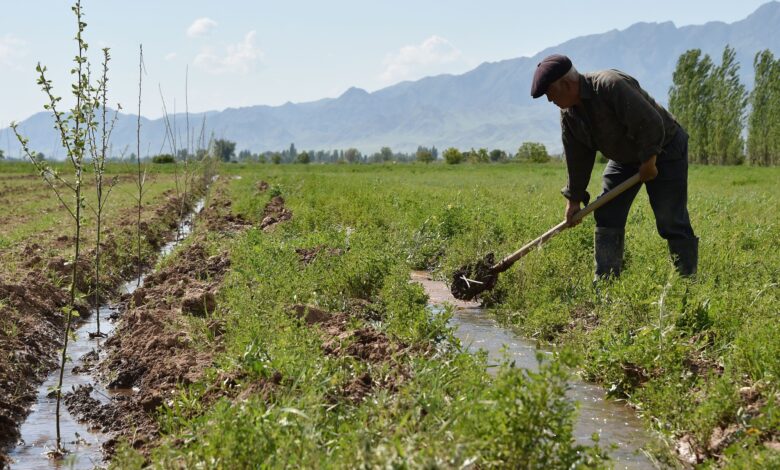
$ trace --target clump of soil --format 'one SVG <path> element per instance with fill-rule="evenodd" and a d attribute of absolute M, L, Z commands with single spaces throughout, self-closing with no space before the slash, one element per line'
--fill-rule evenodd
<path fill-rule="evenodd" d="M 224 193 L 220 192 L 215 194 L 208 207 L 205 208 L 202 214 L 202 219 L 204 220 L 209 231 L 225 234 L 230 234 L 239 232 L 251 226 L 253 224 L 243 216 L 232 212 L 232 202 Z"/>
<path fill-rule="evenodd" d="M 492 271 L 491 268 L 495 262 L 493 253 L 489 253 L 482 259 L 474 263 L 463 266 L 454 272 L 452 277 L 451 292 L 456 299 L 463 300 L 472 300 L 480 294 L 494 288 L 498 279 L 498 274 Z"/>
<path fill-rule="evenodd" d="M 297 248 L 295 250 L 298 255 L 301 262 L 306 265 L 314 262 L 319 255 L 335 256 L 339 256 L 345 253 L 345 250 L 338 248 L 327 247 L 323 245 L 319 245 L 311 248 Z"/>
<path fill-rule="evenodd" d="M 678 438 L 675 447 L 678 458 L 683 462 L 690 465 L 697 465 L 709 458 L 719 461 L 724 457 L 723 452 L 727 447 L 748 432 L 750 427 L 749 421 L 761 416 L 769 400 L 768 394 L 772 393 L 765 383 L 761 382 L 739 388 L 742 420 L 740 422 L 722 423 L 714 428 L 707 439 L 701 441 L 692 434 L 687 433 Z M 759 440 L 766 448 L 780 450 L 780 430 L 774 430 L 758 435 Z M 774 401 L 780 400 L 780 393 L 775 393 Z"/>
<path fill-rule="evenodd" d="M 280 196 L 274 196 L 265 206 L 260 227 L 260 228 L 267 232 L 281 222 L 288 220 L 292 218 L 292 212 L 286 208 L 284 199 Z"/>
<path fill-rule="evenodd" d="M 307 325 L 319 325 L 323 335 L 323 351 L 328 355 L 341 357 L 348 356 L 364 363 L 368 370 L 349 380 L 338 388 L 331 397 L 334 402 L 343 399 L 357 404 L 376 389 L 396 390 L 399 385 L 409 377 L 400 359 L 406 353 L 410 352 L 410 348 L 402 343 L 393 340 L 383 333 L 367 325 L 356 328 L 352 327 L 352 315 L 347 312 L 330 313 L 312 306 L 298 304 L 290 307 L 291 313 L 304 321 Z M 372 371 L 385 364 L 390 364 L 392 372 L 380 377 L 373 377 Z"/>
<path fill-rule="evenodd" d="M 266 181 L 262 180 L 256 184 L 257 191 L 260 193 L 263 193 L 267 191 L 269 187 L 269 185 Z"/>

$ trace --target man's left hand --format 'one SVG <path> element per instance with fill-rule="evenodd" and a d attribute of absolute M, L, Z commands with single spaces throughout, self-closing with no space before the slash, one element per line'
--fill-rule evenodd
<path fill-rule="evenodd" d="M 656 178 L 658 174 L 658 171 L 656 165 L 656 155 L 653 155 L 652 157 L 643 163 L 641 165 L 639 169 L 640 181 L 645 182 L 650 181 Z"/>

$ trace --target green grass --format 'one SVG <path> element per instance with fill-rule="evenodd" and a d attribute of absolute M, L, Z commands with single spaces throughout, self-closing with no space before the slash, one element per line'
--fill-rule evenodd
<path fill-rule="evenodd" d="M 561 467 L 576 461 L 571 438 L 572 408 L 562 397 L 565 380 L 564 365 L 576 362 L 567 353 L 535 375 L 507 367 L 493 380 L 484 371 L 484 358 L 441 346 L 452 340 L 443 319 L 429 314 L 421 290 L 407 283 L 409 269 L 430 269 L 445 279 L 456 267 L 493 251 L 501 257 L 555 225 L 563 217 L 564 201 L 558 191 L 565 182 L 565 167 L 555 164 L 535 165 L 224 166 L 223 173 L 243 176 L 230 182 L 234 210 L 258 221 L 270 194 L 256 194 L 255 183 L 263 178 L 286 200 L 295 217 L 270 234 L 251 230 L 231 243 L 233 271 L 222 294 L 219 316 L 226 319 L 225 348 L 213 373 L 242 373 L 242 384 L 259 383 L 280 372 L 282 384 L 232 407 L 225 399 L 207 406 L 197 400 L 206 384 L 186 390 L 161 417 L 167 435 L 151 459 L 162 466 L 207 462 L 211 467 L 270 466 L 458 466 L 472 461 L 481 466 Z M 780 169 L 691 167 L 689 208 L 694 228 L 701 239 L 699 274 L 695 280 L 680 279 L 673 270 L 664 241 L 658 235 L 644 190 L 637 198 L 627 225 L 627 269 L 617 282 L 592 285 L 592 220 L 565 232 L 503 275 L 489 300 L 493 314 L 531 337 L 565 346 L 585 360 L 579 364 L 587 378 L 601 383 L 616 397 L 629 399 L 650 427 L 672 440 L 689 434 L 705 449 L 715 428 L 739 426 L 729 447 L 711 452 L 729 466 L 746 466 L 754 459 L 776 462 L 778 457 L 762 443 L 778 439 L 777 379 L 780 372 L 780 278 L 780 226 L 778 222 Z M 335 389 L 367 370 L 374 377 L 392 375 L 394 368 L 324 355 L 319 331 L 291 317 L 285 308 L 294 303 L 311 303 L 333 311 L 344 310 L 352 297 L 368 300 L 378 312 L 378 327 L 396 340 L 428 353 L 400 355 L 396 360 L 409 373 L 397 390 L 379 390 L 359 404 L 331 400 Z M 321 245 L 347 250 L 343 256 L 323 257 L 302 268 L 293 249 Z M 590 449 L 582 461 L 599 465 L 598 449 Z M 599 193 L 599 166 L 591 181 L 591 193 Z M 130 464 L 134 455 L 128 451 L 117 463 Z M 557 437 L 539 440 L 543 428 Z M 355 328 L 367 321 L 356 317 Z"/>

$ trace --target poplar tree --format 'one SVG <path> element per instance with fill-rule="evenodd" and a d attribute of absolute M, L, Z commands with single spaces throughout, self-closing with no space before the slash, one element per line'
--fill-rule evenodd
<path fill-rule="evenodd" d="M 742 136 L 747 105 L 747 93 L 744 86 L 739 79 L 739 64 L 736 59 L 736 51 L 728 45 L 723 50 L 721 65 L 713 69 L 712 73 L 709 78 L 713 95 L 710 123 L 707 142 L 711 163 L 724 164 L 740 164 L 744 158 L 744 140 Z"/>
<path fill-rule="evenodd" d="M 780 163 L 780 114 L 780 59 L 776 60 L 771 51 L 765 50 L 757 53 L 754 59 L 755 83 L 749 99 L 751 107 L 751 113 L 748 120 L 747 158 L 750 163 L 754 165 L 768 166 Z"/>
<path fill-rule="evenodd" d="M 701 49 L 693 49 L 685 52 L 679 57 L 673 76 L 673 83 L 669 92 L 669 109 L 689 135 L 689 157 L 692 162 L 701 163 L 708 163 L 708 151 L 707 144 L 709 136 L 709 124 L 711 119 L 713 98 L 712 82 L 709 78 L 713 68 L 713 63 L 708 55 L 702 56 Z"/>

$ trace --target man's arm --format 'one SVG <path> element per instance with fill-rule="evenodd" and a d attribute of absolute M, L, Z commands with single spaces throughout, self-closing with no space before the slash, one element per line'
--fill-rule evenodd
<path fill-rule="evenodd" d="M 562 129 L 562 140 L 567 167 L 568 179 L 567 185 L 561 192 L 568 201 L 565 213 L 567 222 L 572 226 L 577 224 L 572 222 L 572 217 L 580 208 L 582 202 L 588 203 L 589 196 L 586 190 L 594 164 L 596 151 L 575 138 L 562 115 L 561 125 Z"/>

